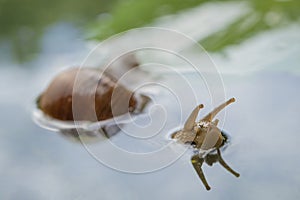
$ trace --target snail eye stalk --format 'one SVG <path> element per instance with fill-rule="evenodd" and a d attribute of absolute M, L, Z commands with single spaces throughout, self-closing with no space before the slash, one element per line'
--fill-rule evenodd
<path fill-rule="evenodd" d="M 235 98 L 232 98 L 230 99 L 224 103 L 215 108 L 214 110 L 204 117 L 201 121 L 203 120 L 204 121 L 209 121 L 211 122 L 216 115 L 223 109 L 230 104 L 234 102 L 235 102 Z"/>
<path fill-rule="evenodd" d="M 200 109 L 204 107 L 203 104 L 198 105 L 195 109 L 194 107 L 194 109 L 191 113 L 186 122 L 183 129 L 185 131 L 191 131 L 193 128 L 197 117 L 200 110 Z"/>

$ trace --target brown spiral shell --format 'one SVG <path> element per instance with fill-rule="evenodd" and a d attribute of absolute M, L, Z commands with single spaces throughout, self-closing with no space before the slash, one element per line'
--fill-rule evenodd
<path fill-rule="evenodd" d="M 107 73 L 102 72 L 98 69 L 92 68 L 72 68 L 62 72 L 56 76 L 45 91 L 40 96 L 37 102 L 38 107 L 46 114 L 55 119 L 68 121 L 70 120 L 74 120 L 73 114 L 73 109 L 76 109 L 76 120 L 91 121 L 99 121 L 109 119 L 114 116 L 118 116 L 135 110 L 137 106 L 137 100 L 133 93 L 121 84 L 118 84 L 116 79 Z M 75 79 L 78 88 L 74 89 Z M 101 78 L 99 80 L 100 74 Z"/>

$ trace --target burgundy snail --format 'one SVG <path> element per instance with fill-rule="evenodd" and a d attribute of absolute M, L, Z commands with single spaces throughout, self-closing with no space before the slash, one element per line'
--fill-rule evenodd
<path fill-rule="evenodd" d="M 224 146 L 225 142 L 227 142 L 227 135 L 223 132 L 217 127 L 219 120 L 217 119 L 213 120 L 216 115 L 224 108 L 231 103 L 236 99 L 232 98 L 217 107 L 211 112 L 201 119 L 200 121 L 196 122 L 197 117 L 200 109 L 203 108 L 203 104 L 198 105 L 191 113 L 184 125 L 183 129 L 177 132 L 173 133 L 171 137 L 179 143 L 191 145 L 195 151 L 193 156 L 191 158 L 191 162 L 194 168 L 204 185 L 207 190 L 210 190 L 210 187 L 206 180 L 206 179 L 202 170 L 202 165 L 205 161 L 209 166 L 216 162 L 218 162 L 227 170 L 235 176 L 237 177 L 241 176 L 231 168 L 229 166 L 222 158 L 220 148 Z"/>

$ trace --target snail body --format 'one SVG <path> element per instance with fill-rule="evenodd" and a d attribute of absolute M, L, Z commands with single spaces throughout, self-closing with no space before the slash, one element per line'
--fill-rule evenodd
<path fill-rule="evenodd" d="M 241 176 L 231 168 L 228 165 L 222 158 L 220 148 L 224 146 L 224 145 L 227 140 L 227 136 L 217 127 L 219 120 L 217 119 L 213 120 L 216 115 L 219 112 L 228 105 L 234 102 L 236 99 L 232 98 L 227 101 L 216 108 L 214 110 L 199 121 L 195 122 L 198 115 L 199 111 L 203 106 L 202 104 L 198 105 L 191 113 L 186 122 L 182 130 L 174 133 L 171 137 L 179 143 L 191 145 L 195 151 L 194 150 L 195 154 L 191 158 L 191 162 L 194 168 L 204 185 L 207 190 L 210 190 L 210 187 L 206 180 L 201 167 L 204 161 L 209 165 L 211 165 L 215 162 L 219 162 L 222 166 L 235 176 L 237 177 Z"/>

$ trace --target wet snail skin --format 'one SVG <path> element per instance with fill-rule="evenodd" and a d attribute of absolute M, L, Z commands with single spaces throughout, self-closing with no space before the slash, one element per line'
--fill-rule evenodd
<path fill-rule="evenodd" d="M 211 189 L 207 182 L 201 167 L 204 161 L 209 165 L 211 165 L 216 162 L 218 162 L 227 170 L 235 176 L 237 177 L 241 176 L 231 168 L 229 166 L 222 158 L 220 148 L 223 147 L 227 139 L 226 135 L 217 127 L 219 120 L 214 118 L 218 113 L 228 105 L 236 101 L 234 98 L 229 99 L 229 100 L 215 108 L 215 109 L 200 120 L 196 123 L 196 119 L 201 108 L 204 108 L 203 104 L 198 105 L 191 113 L 184 125 L 183 129 L 177 132 L 173 133 L 171 137 L 179 143 L 191 145 L 194 150 L 195 154 L 191 158 L 191 162 L 194 168 L 204 185 L 207 190 Z"/>

